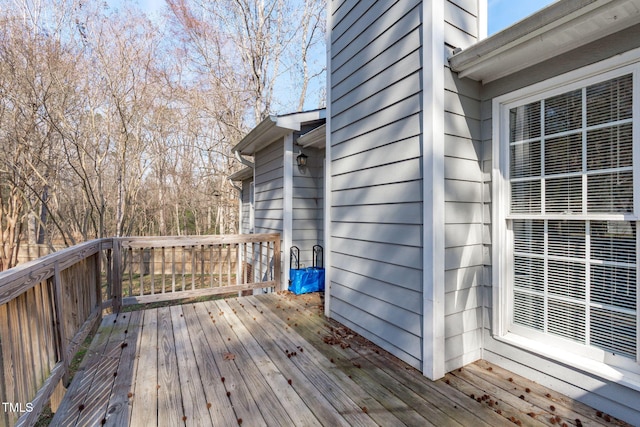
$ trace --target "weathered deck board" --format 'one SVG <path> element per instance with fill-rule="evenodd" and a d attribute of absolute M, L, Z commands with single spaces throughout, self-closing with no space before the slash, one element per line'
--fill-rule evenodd
<path fill-rule="evenodd" d="M 112 426 L 120 426 L 129 422 L 129 394 L 132 387 L 134 375 L 134 366 L 136 359 L 136 348 L 138 341 L 138 336 L 141 329 L 143 313 L 140 311 L 130 313 L 128 327 L 123 333 L 124 337 L 123 341 L 121 345 L 122 350 L 117 369 L 114 373 L 115 377 L 108 404 L 105 416 L 105 425 Z"/>
<path fill-rule="evenodd" d="M 170 310 L 168 307 L 158 308 L 158 382 L 157 386 L 158 400 L 158 425 L 175 426 L 184 425 L 183 419 L 182 398 L 180 393 L 177 358 Z"/>
<path fill-rule="evenodd" d="M 290 339 L 289 334 L 283 340 L 281 331 L 285 326 L 279 318 L 268 318 L 262 313 L 250 302 L 246 305 L 234 300 L 229 300 L 229 305 L 237 310 L 238 315 L 245 324 L 253 324 L 251 331 L 281 372 L 292 381 L 291 385 L 298 393 L 305 403 L 323 423 L 334 426 L 360 426 L 375 425 L 369 417 L 361 412 L 359 407 L 353 402 L 349 396 L 340 389 L 335 387 L 321 364 L 322 355 L 317 352 L 301 350 L 306 343 L 302 342 L 296 343 Z"/>
<path fill-rule="evenodd" d="M 131 425 L 150 426 L 157 425 L 158 421 L 157 416 L 157 386 L 158 382 L 157 375 L 158 331 L 157 309 L 152 309 L 143 311 L 143 317 L 142 329 L 139 334 L 139 339 L 137 347 L 137 363 L 135 372 L 136 376 L 136 380 L 132 387 L 132 402 L 130 416 Z"/>
<path fill-rule="evenodd" d="M 114 380 L 113 373 L 117 371 L 124 339 L 124 331 L 128 329 L 130 317 L 129 312 L 117 316 L 113 315 L 105 317 L 84 359 L 55 416 L 52 421 L 52 425 L 62 425 L 66 426 L 79 425 L 98 425 L 104 417 Z"/>
<path fill-rule="evenodd" d="M 226 391 L 221 380 L 221 375 L 206 336 L 216 333 L 212 320 L 207 313 L 201 310 L 196 310 L 196 306 L 189 304 L 183 305 L 183 310 L 193 346 L 195 359 L 198 363 L 199 371 L 204 389 L 204 394 L 211 419 L 213 425 L 234 425 L 237 421 L 230 401 L 226 395 Z"/>
<path fill-rule="evenodd" d="M 296 297 L 286 294 L 269 294 L 154 309 L 105 317 L 88 353 L 51 425 L 124 425 L 139 426 L 299 425 L 354 426 L 385 425 L 407 425 L 488 426 L 520 424 L 526 426 L 575 424 L 578 418 L 585 425 L 609 425 L 592 409 L 482 360 L 435 382 L 428 380 L 417 371 L 335 322 L 324 319 L 319 294 Z M 555 416 L 562 418 L 560 423 L 551 421 Z"/>
<path fill-rule="evenodd" d="M 328 346 L 320 351 L 321 366 L 327 373 L 330 377 L 329 382 L 337 385 L 349 396 L 357 403 L 358 412 L 365 412 L 370 415 L 374 422 L 380 425 L 401 425 L 402 421 L 390 412 L 356 382 L 351 381 L 349 372 L 345 372 L 341 369 L 337 369 L 335 364 L 338 360 L 338 354 L 336 349 Z M 279 316 L 286 311 L 276 299 L 272 299 L 262 297 L 254 300 L 251 296 L 248 301 L 255 301 L 256 304 L 265 304 L 271 310 L 262 310 L 267 312 L 268 320 L 275 323 L 274 316 Z M 307 354 L 311 349 L 309 338 L 316 339 L 315 332 L 307 333 L 303 325 L 303 320 L 301 317 L 299 326 L 303 327 L 299 331 L 300 337 L 297 341 L 296 347 L 300 346 L 307 349 Z M 291 330 L 289 326 L 283 320 L 289 319 L 288 322 L 293 325 L 297 322 L 289 320 L 292 318 L 283 316 L 281 327 L 286 331 Z"/>
<path fill-rule="evenodd" d="M 411 372 L 399 366 L 387 370 L 390 360 L 373 351 L 366 353 L 362 352 L 368 347 L 359 348 L 360 352 L 356 352 L 351 346 L 347 347 L 345 342 L 345 349 L 340 345 L 335 346 L 334 359 L 337 361 L 345 359 L 352 362 L 345 365 L 349 372 L 358 373 L 364 370 L 370 370 L 373 376 L 379 383 L 378 388 L 383 387 L 393 394 L 417 409 L 420 414 L 430 421 L 425 424 L 446 425 L 467 425 L 482 426 L 495 425 L 495 421 L 501 421 L 497 415 L 493 420 L 493 424 L 487 424 L 470 412 L 460 408 L 445 397 L 443 390 L 416 386 L 411 388 L 406 385 L 420 383 L 416 381 L 416 372 Z M 320 331 L 323 337 L 332 333 L 324 319 L 299 303 L 301 299 L 296 300 L 283 298 L 277 303 L 282 306 L 287 306 L 290 312 L 303 313 L 310 312 L 307 316 L 302 315 L 294 324 L 298 328 L 305 328 L 303 335 L 313 342 Z M 395 406 L 393 410 L 399 410 Z M 368 357 L 363 358 L 367 353 Z"/>
<path fill-rule="evenodd" d="M 213 359 L 219 371 L 219 380 L 224 388 L 224 395 L 221 400 L 212 402 L 214 406 L 221 402 L 232 406 L 236 420 L 242 419 L 245 425 L 256 425 L 263 426 L 267 424 L 257 404 L 253 399 L 242 373 L 237 367 L 234 360 L 225 360 L 224 356 L 227 352 L 225 341 L 217 326 L 218 323 L 222 324 L 220 312 L 202 304 L 197 304 L 192 307 L 197 314 L 205 333 Z"/>
<path fill-rule="evenodd" d="M 220 318 L 216 324 L 225 344 L 225 351 L 224 355 L 228 357 L 226 361 L 236 365 L 238 371 L 242 376 L 247 385 L 248 389 L 251 394 L 254 405 L 258 405 L 259 409 L 268 425 L 276 425 L 278 422 L 286 425 L 293 425 L 292 421 L 284 407 L 279 403 L 277 394 L 268 384 L 261 371 L 264 367 L 256 365 L 256 362 L 252 359 L 250 350 L 244 346 L 247 344 L 241 340 L 227 322 L 226 317 L 233 316 L 232 310 L 226 310 L 220 305 L 218 305 L 214 302 L 208 302 L 204 304 L 212 311 L 217 310 Z M 230 397 L 233 403 L 234 396 L 233 392 Z M 233 359 L 232 357 L 226 355 L 233 355 Z"/>
<path fill-rule="evenodd" d="M 181 390 L 185 425 L 190 426 L 201 426 L 211 424 L 211 418 L 208 410 L 202 381 L 200 381 L 200 375 L 194 354 L 194 349 L 187 330 L 187 326 L 181 306 L 172 306 L 170 309 L 175 340 L 176 357 L 178 364 L 178 374 L 180 390 Z"/>
<path fill-rule="evenodd" d="M 300 397 L 288 383 L 289 379 L 277 368 L 271 358 L 266 353 L 248 328 L 240 320 L 236 314 L 236 310 L 230 307 L 226 301 L 217 301 L 215 306 L 225 313 L 223 317 L 235 334 L 240 344 L 230 348 L 240 354 L 232 353 L 236 356 L 251 358 L 255 364 L 258 379 L 265 395 L 272 395 L 274 400 L 278 400 L 286 415 L 291 418 L 293 425 L 316 426 L 322 426 Z M 243 364 L 241 369 L 246 369 L 246 365 Z M 279 407 L 275 403 L 272 407 Z"/>

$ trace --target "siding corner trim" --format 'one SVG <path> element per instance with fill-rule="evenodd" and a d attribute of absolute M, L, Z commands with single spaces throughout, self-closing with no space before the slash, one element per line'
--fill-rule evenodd
<path fill-rule="evenodd" d="M 444 247 L 444 77 L 444 0 L 427 0 L 423 2 L 422 31 L 422 44 L 423 128 L 422 139 L 423 153 L 422 157 L 423 167 L 423 310 L 422 367 L 423 375 L 433 380 L 443 377 L 445 373 L 445 362 Z"/>

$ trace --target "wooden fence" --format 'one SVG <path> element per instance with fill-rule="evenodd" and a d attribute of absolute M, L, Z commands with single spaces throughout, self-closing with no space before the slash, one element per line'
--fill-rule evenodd
<path fill-rule="evenodd" d="M 68 382 L 69 363 L 88 334 L 99 325 L 105 307 L 118 311 L 123 304 L 159 301 L 196 296 L 231 293 L 259 288 L 280 288 L 280 238 L 278 234 L 144 238 L 115 238 L 95 240 L 71 247 L 0 273 L 0 405 L 0 426 L 33 425 L 56 390 Z"/>

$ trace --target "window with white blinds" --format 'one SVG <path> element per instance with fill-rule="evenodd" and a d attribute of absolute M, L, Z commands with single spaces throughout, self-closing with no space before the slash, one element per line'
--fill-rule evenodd
<path fill-rule="evenodd" d="M 511 233 L 509 257 L 511 280 L 511 323 L 519 327 L 572 342 L 636 360 L 638 356 L 638 335 L 637 260 L 638 248 L 636 213 L 634 207 L 635 190 L 633 183 L 633 76 L 629 74 L 514 107 L 508 108 L 509 134 L 508 185 L 510 198 L 507 226 Z"/>

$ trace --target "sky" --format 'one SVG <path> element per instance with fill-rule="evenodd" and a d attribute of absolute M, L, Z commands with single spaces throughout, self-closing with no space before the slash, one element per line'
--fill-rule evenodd
<path fill-rule="evenodd" d="M 489 36 L 504 29 L 526 17 L 555 2 L 557 0 L 486 0 L 488 9 L 488 30 L 487 32 Z M 113 8 L 117 8 L 126 3 L 135 5 L 147 13 L 151 18 L 158 17 L 165 6 L 165 0 L 106 0 L 106 3 Z"/>
<path fill-rule="evenodd" d="M 493 34 L 528 16 L 550 4 L 555 2 L 555 0 L 488 0 L 488 35 Z M 151 14 L 158 13 L 164 6 L 164 0 L 131 0 L 136 4 L 142 9 Z M 113 7 L 118 7 L 124 0 L 107 0 L 108 4 Z"/>
<path fill-rule="evenodd" d="M 491 35 L 538 11 L 548 5 L 555 2 L 555 0 L 488 0 L 488 35 Z"/>

